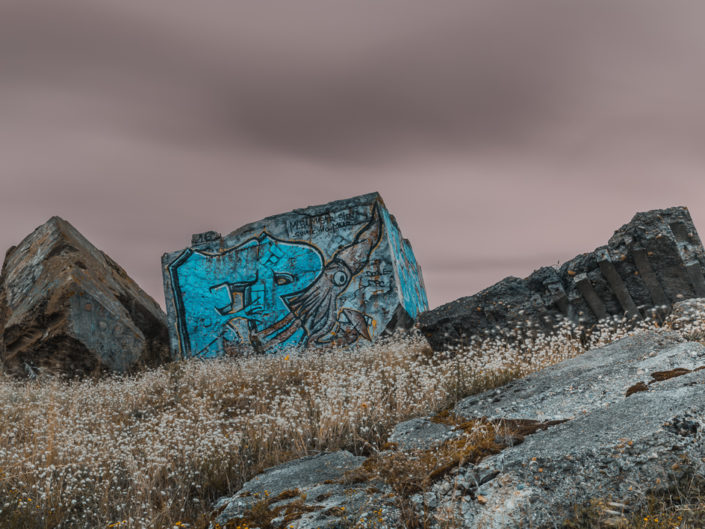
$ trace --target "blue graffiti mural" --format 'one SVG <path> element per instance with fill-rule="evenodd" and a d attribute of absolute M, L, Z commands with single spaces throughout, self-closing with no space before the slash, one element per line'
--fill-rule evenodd
<path fill-rule="evenodd" d="M 372 340 L 370 327 L 375 325 L 374 318 L 363 312 L 349 307 L 339 307 L 339 298 L 350 286 L 352 280 L 366 265 L 382 237 L 383 223 L 379 208 L 375 203 L 368 222 L 358 230 L 352 242 L 339 247 L 327 261 L 320 249 L 308 242 L 277 239 L 266 231 L 232 248 L 217 252 L 210 252 L 187 249 L 167 266 L 178 317 L 178 340 L 183 356 L 212 357 L 239 345 L 248 345 L 261 352 L 271 352 L 292 346 L 336 344 L 352 344 L 360 338 Z"/>
<path fill-rule="evenodd" d="M 323 269 L 323 259 L 319 251 L 310 244 L 281 241 L 264 232 L 260 236 L 221 253 L 212 254 L 188 249 L 169 267 L 177 303 L 186 316 L 180 323 L 179 331 L 182 347 L 186 347 L 192 356 L 216 356 L 223 348 L 222 340 L 236 344 L 254 341 L 267 342 L 273 341 L 281 345 L 290 345 L 302 339 L 303 331 L 292 327 L 282 314 L 288 312 L 284 299 L 288 295 L 302 290 L 313 282 Z"/>

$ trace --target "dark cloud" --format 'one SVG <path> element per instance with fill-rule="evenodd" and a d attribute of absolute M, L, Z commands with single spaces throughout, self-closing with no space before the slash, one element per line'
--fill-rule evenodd
<path fill-rule="evenodd" d="M 314 157 L 367 160 L 371 157 L 393 157 L 397 150 L 442 145 L 479 149 L 499 143 L 514 144 L 579 113 L 598 91 L 604 109 L 658 97 L 666 75 L 682 66 L 703 87 L 698 71 L 703 43 L 673 39 L 687 13 L 673 20 L 670 8 L 596 2 L 581 7 L 560 2 L 386 3 L 363 2 L 346 5 L 307 1 L 295 2 L 296 9 L 270 3 L 200 4 L 174 3 L 166 13 L 163 4 L 103 3 L 69 1 L 58 4 L 26 2 L 5 6 L 0 26 L 0 51 L 6 83 L 50 82 L 53 89 L 71 91 L 102 102 L 99 108 L 120 126 L 138 128 L 141 133 L 213 145 L 248 141 L 265 150 L 277 150 Z"/>

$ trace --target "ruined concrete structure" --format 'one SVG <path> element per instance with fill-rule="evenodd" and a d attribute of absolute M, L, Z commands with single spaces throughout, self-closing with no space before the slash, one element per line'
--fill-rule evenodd
<path fill-rule="evenodd" d="M 112 259 L 96 248 L 69 223 L 58 217 L 53 217 L 16 246 L 8 249 L 0 277 L 0 357 L 7 373 L 33 376 L 43 371 L 73 375 L 90 374 L 104 371 L 127 372 L 138 366 L 156 365 L 168 359 L 168 337 L 165 315 L 156 302 L 143 291 Z"/>
<path fill-rule="evenodd" d="M 386 331 L 410 325 L 420 312 L 427 309 L 427 301 L 420 269 L 408 241 L 403 238 L 394 217 L 389 214 L 378 193 L 365 195 L 269 217 L 242 227 L 225 236 L 212 232 L 194 235 L 190 248 L 163 254 L 162 267 L 173 357 L 212 357 L 249 351 L 273 353 L 289 347 L 345 345 L 374 340 Z"/>
<path fill-rule="evenodd" d="M 615 232 L 607 244 L 590 253 L 582 254 L 558 267 L 542 267 L 525 279 L 510 277 L 475 295 L 459 299 L 421 315 L 417 323 L 435 349 L 467 344 L 476 336 L 480 336 L 494 329 L 505 330 L 528 324 L 549 332 L 561 321 L 567 319 L 577 324 L 590 325 L 610 316 L 621 315 L 635 319 L 667 313 L 674 302 L 695 297 L 705 297 L 705 251 L 686 207 L 674 207 L 636 214 L 632 220 Z"/>

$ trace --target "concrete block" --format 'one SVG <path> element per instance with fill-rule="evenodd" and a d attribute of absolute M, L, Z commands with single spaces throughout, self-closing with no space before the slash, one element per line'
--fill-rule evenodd
<path fill-rule="evenodd" d="M 286 348 L 354 344 L 360 341 L 373 341 L 386 331 L 411 324 L 418 314 L 428 308 L 421 272 L 408 241 L 403 238 L 394 217 L 390 215 L 378 193 L 365 195 L 269 217 L 242 227 L 225 236 L 212 232 L 194 235 L 191 247 L 162 255 L 162 267 L 172 352 L 174 357 L 214 357 L 251 351 L 273 353 Z"/>

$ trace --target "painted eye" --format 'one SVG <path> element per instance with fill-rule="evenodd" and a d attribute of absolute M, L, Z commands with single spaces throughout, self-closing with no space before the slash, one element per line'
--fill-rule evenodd
<path fill-rule="evenodd" d="M 333 283 L 338 286 L 342 286 L 346 283 L 348 278 L 346 273 L 342 271 L 336 271 L 333 277 Z"/>
<path fill-rule="evenodd" d="M 293 278 L 294 277 L 289 274 L 281 273 L 279 273 L 274 275 L 274 280 L 276 284 L 280 286 L 289 284 L 293 282 Z"/>

